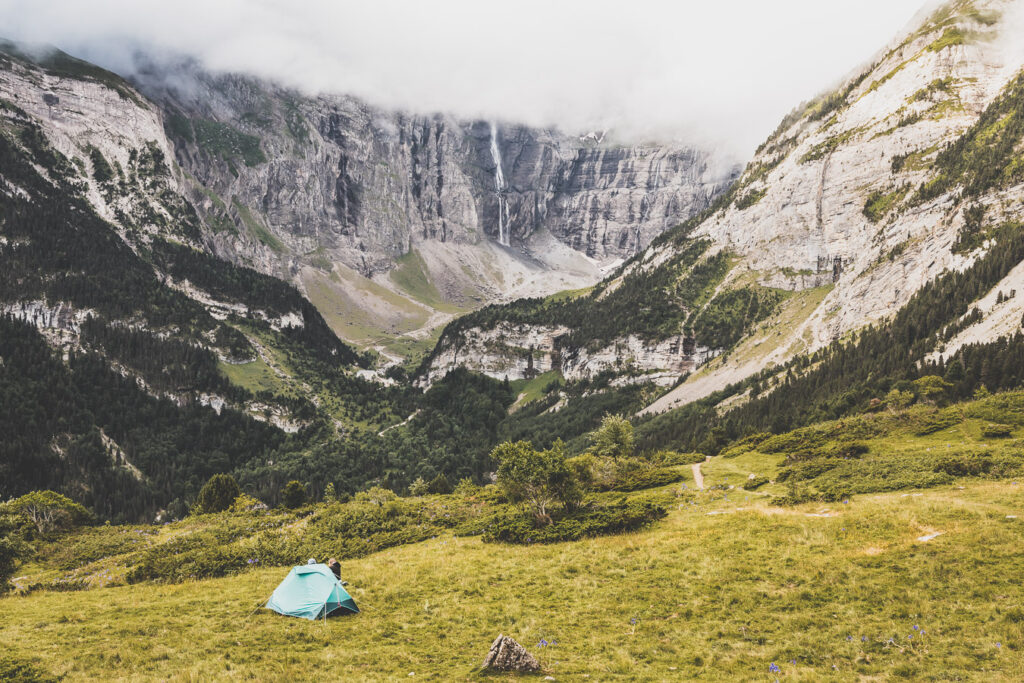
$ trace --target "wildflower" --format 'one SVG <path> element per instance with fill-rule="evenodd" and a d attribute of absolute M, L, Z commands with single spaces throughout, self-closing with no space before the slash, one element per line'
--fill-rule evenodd
<path fill-rule="evenodd" d="M 853 640 L 853 639 L 852 635 L 847 635 L 846 638 L 847 641 L 849 642 Z"/>
<path fill-rule="evenodd" d="M 997 642 L 996 645 L 997 648 L 1001 648 L 1001 643 L 999 642 Z"/>
<path fill-rule="evenodd" d="M 867 637 L 862 635 L 861 642 L 865 642 L 867 641 Z"/>
<path fill-rule="evenodd" d="M 541 647 L 546 647 L 549 643 L 544 639 L 543 638 L 539 641 L 538 646 Z"/>
<path fill-rule="evenodd" d="M 780 673 L 781 671 L 779 667 L 773 662 L 771 662 L 769 668 L 769 672 L 774 673 Z"/>
<path fill-rule="evenodd" d="M 638 621 L 636 617 L 632 617 L 630 620 L 630 622 L 632 625 L 636 625 L 637 621 Z"/>
<path fill-rule="evenodd" d="M 918 625 L 914 625 L 913 628 L 915 631 L 920 630 Z"/>

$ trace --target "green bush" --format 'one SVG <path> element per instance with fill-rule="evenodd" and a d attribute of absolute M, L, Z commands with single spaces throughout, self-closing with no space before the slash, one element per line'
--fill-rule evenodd
<path fill-rule="evenodd" d="M 751 491 L 756 490 L 770 481 L 768 477 L 763 476 L 759 476 L 752 479 L 748 479 L 741 487 L 745 490 Z"/>
<path fill-rule="evenodd" d="M 650 467 L 634 470 L 624 474 L 607 490 L 626 492 L 658 487 L 677 482 L 685 478 L 684 473 L 674 469 Z"/>
<path fill-rule="evenodd" d="M 25 549 L 22 543 L 14 539 L 5 536 L 0 538 L 0 594 L 4 594 L 9 588 L 8 580 L 12 577 L 22 558 L 25 553 Z"/>
<path fill-rule="evenodd" d="M 282 504 L 289 509 L 296 509 L 306 504 L 308 497 L 306 487 L 300 482 L 296 480 L 292 480 L 287 483 L 282 491 L 281 496 Z"/>
<path fill-rule="evenodd" d="M 522 544 L 554 543 L 611 534 L 636 531 L 667 515 L 665 508 L 650 501 L 628 501 L 622 500 L 608 505 L 585 507 L 573 514 L 563 517 L 543 526 L 538 526 L 535 521 L 512 509 L 495 515 L 490 521 L 483 534 L 483 541 Z"/>
<path fill-rule="evenodd" d="M 444 495 L 452 493 L 453 489 L 445 474 L 438 474 L 434 479 L 430 481 L 427 487 L 427 492 L 431 494 L 437 494 Z"/>
<path fill-rule="evenodd" d="M 227 474 L 214 474 L 201 489 L 192 510 L 192 514 L 205 514 L 221 512 L 229 509 L 241 493 L 239 486 L 233 477 Z"/>
<path fill-rule="evenodd" d="M 981 435 L 983 438 L 996 439 L 1000 439 L 1009 438 L 1012 434 L 1012 428 L 1006 425 L 996 424 L 989 424 L 982 427 Z"/>
<path fill-rule="evenodd" d="M 706 457 L 703 453 L 691 452 L 682 453 L 666 450 L 660 450 L 649 457 L 650 462 L 663 467 L 687 465 L 704 462 Z"/>
<path fill-rule="evenodd" d="M 992 459 L 986 455 L 968 454 L 944 456 L 935 466 L 935 471 L 945 473 L 954 477 L 978 476 L 989 473 L 993 467 Z"/>
<path fill-rule="evenodd" d="M 0 681 L 15 683 L 54 683 L 60 680 L 42 668 L 34 661 L 22 658 L 10 653 L 0 653 Z"/>

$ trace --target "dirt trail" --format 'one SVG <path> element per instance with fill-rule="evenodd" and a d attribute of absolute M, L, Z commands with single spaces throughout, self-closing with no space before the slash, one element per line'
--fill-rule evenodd
<path fill-rule="evenodd" d="M 692 465 L 692 469 L 695 485 L 698 489 L 703 490 L 704 488 L 704 480 L 703 475 L 701 471 L 701 463 L 695 463 Z"/>

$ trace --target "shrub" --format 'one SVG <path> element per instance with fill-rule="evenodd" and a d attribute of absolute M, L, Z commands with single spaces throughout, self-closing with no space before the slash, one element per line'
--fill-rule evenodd
<path fill-rule="evenodd" d="M 8 652 L 0 654 L 0 681 L 9 681 L 13 683 L 55 683 L 61 679 L 52 675 L 33 661 L 19 657 Z"/>
<path fill-rule="evenodd" d="M 689 465 L 704 462 L 706 456 L 702 453 L 693 452 L 681 453 L 673 451 L 661 450 L 650 456 L 650 460 L 655 464 L 666 467 L 670 466 Z"/>
<path fill-rule="evenodd" d="M 761 443 L 772 437 L 772 434 L 765 432 L 759 432 L 743 438 L 735 442 L 729 446 L 720 453 L 721 457 L 726 458 L 733 458 L 758 448 Z"/>
<path fill-rule="evenodd" d="M 769 481 L 768 477 L 762 476 L 759 476 L 749 479 L 744 483 L 742 487 L 744 490 L 753 491 L 768 483 Z"/>
<path fill-rule="evenodd" d="M 409 486 L 409 496 L 421 496 L 429 494 L 428 483 L 421 477 L 417 477 Z"/>
<path fill-rule="evenodd" d="M 468 477 L 464 477 L 459 481 L 454 490 L 454 494 L 460 497 L 465 498 L 477 496 L 483 488 L 474 483 L 472 479 Z"/>
<path fill-rule="evenodd" d="M 0 511 L 30 521 L 39 533 L 44 534 L 56 531 L 65 531 L 93 522 L 93 515 L 85 507 L 60 494 L 47 490 L 42 491 L 34 491 L 4 504 L 0 505 Z"/>
<path fill-rule="evenodd" d="M 677 470 L 664 468 L 649 467 L 641 469 L 636 469 L 622 475 L 609 490 L 626 492 L 658 487 L 677 482 L 685 478 L 684 473 Z"/>
<path fill-rule="evenodd" d="M 563 517 L 547 525 L 539 526 L 528 518 L 510 511 L 495 515 L 483 534 L 483 541 L 522 544 L 554 543 L 604 535 L 636 531 L 667 515 L 665 508 L 650 501 L 628 501 L 622 500 L 611 504 L 583 508 L 573 514 Z"/>
<path fill-rule="evenodd" d="M 228 510 L 241 493 L 239 486 L 233 477 L 227 474 L 214 474 L 201 489 L 192 510 L 192 514 L 205 514 L 221 512 Z"/>
<path fill-rule="evenodd" d="M 24 544 L 15 539 L 5 536 L 0 538 L 0 594 L 5 593 L 10 588 L 8 581 L 13 575 L 21 560 L 25 554 L 25 549 Z"/>
<path fill-rule="evenodd" d="M 935 466 L 934 471 L 945 473 L 953 477 L 976 476 L 989 473 L 992 468 L 992 459 L 986 455 L 960 454 L 943 457 Z"/>
<path fill-rule="evenodd" d="M 306 504 L 308 497 L 306 487 L 300 482 L 296 480 L 292 480 L 287 483 L 283 489 L 281 495 L 282 504 L 289 509 L 295 509 Z"/>
<path fill-rule="evenodd" d="M 1009 438 L 1012 434 L 1012 430 L 1008 425 L 994 424 L 989 424 L 982 427 L 981 435 L 983 438 L 998 439 Z"/>
<path fill-rule="evenodd" d="M 323 501 L 326 503 L 338 502 L 338 498 L 335 486 L 333 482 L 329 482 L 325 488 L 323 497 Z"/>
<path fill-rule="evenodd" d="M 234 500 L 229 509 L 233 513 L 245 512 L 251 512 L 267 510 L 268 506 L 259 500 L 247 494 L 242 493 Z"/>
<path fill-rule="evenodd" d="M 451 485 L 447 478 L 444 474 L 439 474 L 427 485 L 427 492 L 433 494 L 439 494 L 444 495 L 452 493 L 453 490 Z"/>
<path fill-rule="evenodd" d="M 369 489 L 357 493 L 353 498 L 354 502 L 371 503 L 378 506 L 382 506 L 386 503 L 396 500 L 399 497 L 393 491 L 379 486 L 374 486 Z"/>

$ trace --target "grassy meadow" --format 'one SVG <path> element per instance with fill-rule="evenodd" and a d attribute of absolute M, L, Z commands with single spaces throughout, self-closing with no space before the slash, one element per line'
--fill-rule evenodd
<path fill-rule="evenodd" d="M 1024 520 L 1008 517 L 1024 513 L 1024 489 L 1016 481 L 975 482 L 921 491 L 860 496 L 845 504 L 777 507 L 755 492 L 713 490 L 681 498 L 667 519 L 642 532 L 569 543 L 527 547 L 485 544 L 478 539 L 443 536 L 343 562 L 343 577 L 363 613 L 314 623 L 279 616 L 259 608 L 287 570 L 267 567 L 230 577 L 171 585 L 145 584 L 69 592 L 44 591 L 0 600 L 0 646 L 70 680 L 104 679 L 161 680 L 257 679 L 456 680 L 482 677 L 476 669 L 497 633 L 511 634 L 540 657 L 548 674 L 559 680 L 856 680 L 866 678 L 922 680 L 1021 680 L 1024 676 L 1024 619 L 1019 569 L 1024 565 Z"/>
<path fill-rule="evenodd" d="M 1024 392 L 1010 392 L 944 408 L 924 405 L 827 422 L 779 435 L 753 435 L 700 465 L 706 489 L 696 490 L 690 464 L 665 465 L 678 481 L 630 493 L 594 493 L 601 500 L 651 501 L 668 509 L 668 516 L 639 531 L 562 543 L 519 545 L 485 542 L 492 506 L 501 505 L 491 487 L 453 494 L 314 505 L 303 510 L 201 515 L 168 525 L 86 528 L 44 546 L 14 579 L 21 592 L 0 599 L 0 679 L 6 657 L 68 680 L 473 680 L 499 676 L 477 670 L 492 640 L 501 632 L 517 639 L 541 659 L 545 675 L 561 680 L 851 681 L 855 680 L 1024 681 L 1024 447 Z M 295 555 L 335 553 L 361 613 L 313 623 L 277 615 L 261 608 Z M 245 557 L 265 558 L 250 566 Z"/>

